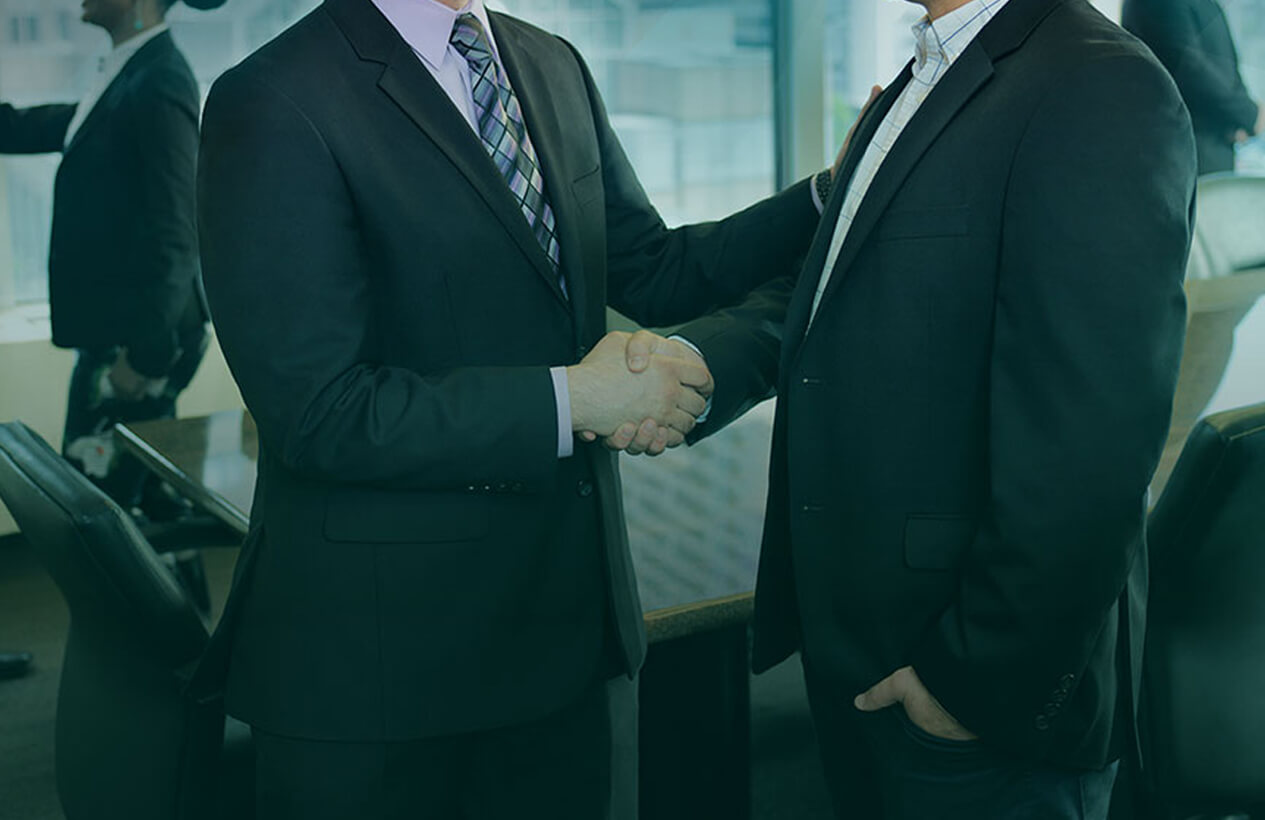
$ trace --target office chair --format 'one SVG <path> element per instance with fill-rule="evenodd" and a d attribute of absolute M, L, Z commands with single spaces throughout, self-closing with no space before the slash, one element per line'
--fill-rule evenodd
<path fill-rule="evenodd" d="M 1200 814 L 1250 813 L 1253 818 L 1265 818 L 1265 662 L 1265 403 L 1208 416 L 1193 428 L 1172 475 L 1149 520 L 1151 586 L 1139 721 L 1143 742 L 1143 806 L 1137 818 L 1174 820 Z"/>
<path fill-rule="evenodd" d="M 183 820 L 213 818 L 250 818 L 253 814 L 253 767 L 248 730 L 234 720 L 227 723 L 220 704 L 196 704 L 182 695 L 182 675 L 199 657 L 208 639 L 208 630 L 189 597 L 127 515 L 20 421 L 0 425 L 0 497 L 61 591 L 69 607 L 71 620 L 57 705 L 55 757 L 58 794 L 67 820 L 114 817 L 136 820 Z"/>

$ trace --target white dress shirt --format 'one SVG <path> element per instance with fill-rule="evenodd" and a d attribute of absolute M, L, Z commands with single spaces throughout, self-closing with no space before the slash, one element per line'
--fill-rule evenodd
<path fill-rule="evenodd" d="M 147 43 L 169 29 L 168 23 L 162 23 L 129 38 L 112 49 L 110 53 L 100 59 L 97 75 L 90 90 L 79 102 L 63 141 L 63 147 L 68 147 L 81 126 L 106 90 L 133 56 Z"/>
<path fill-rule="evenodd" d="M 810 324 L 829 282 L 852 223 L 869 188 L 887 155 L 919 108 L 954 62 L 998 11 L 1005 6 L 1007 0 L 972 0 L 959 8 L 931 22 L 925 17 L 913 27 L 916 43 L 916 54 L 911 79 L 880 124 L 849 182 L 844 201 L 813 301 Z"/>

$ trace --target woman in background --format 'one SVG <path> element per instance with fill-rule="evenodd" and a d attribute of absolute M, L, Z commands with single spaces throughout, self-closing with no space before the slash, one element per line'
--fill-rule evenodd
<path fill-rule="evenodd" d="M 127 510 L 139 511 L 149 519 L 168 520 L 188 511 L 187 503 L 147 474 L 136 460 L 115 453 L 110 431 L 115 422 L 174 417 L 176 397 L 191 381 L 207 345 L 207 313 L 199 279 L 195 192 L 200 94 L 193 74 L 170 34 L 164 17 L 176 0 L 83 0 L 83 21 L 106 30 L 114 49 L 102 59 L 95 87 L 77 104 L 60 104 L 21 109 L 0 102 L 0 153 L 63 153 L 54 188 L 52 237 L 49 258 L 49 294 L 54 345 L 78 351 L 70 385 L 63 445 L 64 454 Z M 183 0 L 195 8 L 214 8 L 225 0 Z"/>

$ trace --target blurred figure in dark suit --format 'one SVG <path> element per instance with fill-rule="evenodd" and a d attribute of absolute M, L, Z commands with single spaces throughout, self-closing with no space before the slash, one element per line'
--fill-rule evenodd
<path fill-rule="evenodd" d="M 0 103 L 0 153 L 65 153 L 55 181 L 49 289 L 54 345 L 78 350 L 70 387 L 62 451 L 127 510 L 138 505 L 152 518 L 172 518 L 185 508 L 185 502 L 154 480 L 147 484 L 140 463 L 115 455 L 109 432 L 114 422 L 174 417 L 176 396 L 189 384 L 205 351 L 207 312 L 199 280 L 195 212 L 195 180 L 200 98 L 197 83 L 163 19 L 176 0 L 84 0 L 83 20 L 108 32 L 114 49 L 102 59 L 95 87 L 77 104 L 44 105 L 22 110 Z M 224 0 L 185 0 L 191 7 L 212 8 Z"/>
<path fill-rule="evenodd" d="M 1147 44 L 1173 76 L 1190 111 L 1196 136 L 1199 174 L 1234 171 L 1234 145 L 1265 130 L 1265 110 L 1248 92 L 1240 75 L 1238 55 L 1226 17 L 1218 0 L 1123 0 L 1122 24 Z"/>

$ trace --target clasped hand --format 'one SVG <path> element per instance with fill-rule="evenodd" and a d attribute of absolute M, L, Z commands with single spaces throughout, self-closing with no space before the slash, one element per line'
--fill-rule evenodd
<path fill-rule="evenodd" d="M 681 445 L 705 408 L 714 387 L 711 375 L 700 355 L 687 345 L 646 331 L 635 333 L 613 332 L 604 337 L 580 363 L 567 369 L 573 429 L 587 442 L 602 437 L 607 447 L 636 454 L 658 455 L 668 448 Z"/>

